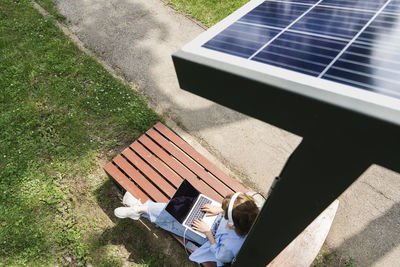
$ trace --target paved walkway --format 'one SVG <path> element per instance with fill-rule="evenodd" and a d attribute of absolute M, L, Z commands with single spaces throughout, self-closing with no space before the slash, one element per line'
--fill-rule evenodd
<path fill-rule="evenodd" d="M 173 119 L 178 125 L 229 168 L 233 176 L 259 191 L 266 193 L 274 177 L 278 175 L 286 160 L 300 142 L 301 138 L 285 131 L 228 109 L 179 89 L 170 55 L 204 30 L 195 23 L 167 6 L 159 0 L 56 0 L 61 13 L 66 16 L 70 28 L 84 42 L 98 51 L 103 59 L 123 73 L 129 81 L 137 83 L 141 91 L 148 96 L 158 112 L 162 113 Z M 339 210 L 326 243 L 328 247 L 346 260 L 352 258 L 356 266 L 399 266 L 400 250 L 400 174 L 373 165 L 353 186 L 342 195 Z"/>

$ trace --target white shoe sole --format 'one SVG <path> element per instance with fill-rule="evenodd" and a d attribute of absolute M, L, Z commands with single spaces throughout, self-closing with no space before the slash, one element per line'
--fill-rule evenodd
<path fill-rule="evenodd" d="M 134 208 L 122 207 L 118 207 L 120 208 L 116 208 L 114 211 L 115 216 L 119 218 L 129 218 L 134 220 L 138 220 L 140 218 L 140 214 L 137 212 L 136 212 Z"/>

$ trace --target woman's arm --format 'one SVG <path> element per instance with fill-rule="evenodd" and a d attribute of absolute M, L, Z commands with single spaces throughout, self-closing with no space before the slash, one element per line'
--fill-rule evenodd
<path fill-rule="evenodd" d="M 208 224 L 202 220 L 199 220 L 195 219 L 192 225 L 194 230 L 198 231 L 206 235 L 207 238 L 211 245 L 216 244 L 215 239 L 210 228 Z"/>
<path fill-rule="evenodd" d="M 208 231 L 204 233 L 206 236 L 211 245 L 215 244 L 216 242 L 214 237 L 210 229 L 209 231 Z"/>
<path fill-rule="evenodd" d="M 236 240 L 228 239 L 222 240 L 220 239 L 220 243 L 216 243 L 216 241 L 211 231 L 209 226 L 202 220 L 194 220 L 193 225 L 193 229 L 203 233 L 205 234 L 207 238 L 211 245 L 210 247 L 210 251 L 214 254 L 217 260 L 221 262 L 231 262 L 235 256 L 235 255 L 231 247 L 231 242 L 235 243 Z"/>

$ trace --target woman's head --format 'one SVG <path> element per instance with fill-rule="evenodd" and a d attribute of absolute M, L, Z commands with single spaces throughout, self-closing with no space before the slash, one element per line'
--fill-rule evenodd
<path fill-rule="evenodd" d="M 234 201 L 232 212 L 232 216 L 234 225 L 235 232 L 240 236 L 246 235 L 250 229 L 259 211 L 252 197 L 245 194 L 241 192 Z M 229 194 L 223 201 L 222 204 L 222 208 L 224 211 L 224 216 L 228 221 L 228 210 L 229 204 L 233 194 Z"/>

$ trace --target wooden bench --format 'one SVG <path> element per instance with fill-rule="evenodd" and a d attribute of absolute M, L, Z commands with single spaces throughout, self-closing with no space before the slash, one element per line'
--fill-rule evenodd
<path fill-rule="evenodd" d="M 118 186 L 129 192 L 134 196 L 144 202 L 150 199 L 156 202 L 168 202 L 185 177 L 201 192 L 220 203 L 227 194 L 239 191 L 248 192 L 246 188 L 219 169 L 176 134 L 161 123 L 157 123 L 149 130 L 124 150 L 103 168 L 116 181 Z M 328 208 L 278 255 L 267 267 L 277 266 L 281 267 L 296 266 L 310 266 L 324 242 L 334 218 L 338 205 L 338 200 Z M 202 263 L 206 267 L 216 266 L 215 262 Z M 182 245 L 183 238 L 173 235 Z"/>
<path fill-rule="evenodd" d="M 249 191 L 239 183 L 227 175 L 193 148 L 185 141 L 176 134 L 161 123 L 157 123 L 149 130 L 130 145 L 104 167 L 105 171 L 124 189 L 129 192 L 143 203 L 149 199 L 158 202 L 162 202 L 166 203 L 172 197 L 184 178 L 188 180 L 197 190 L 215 200 L 221 202 L 226 195 L 239 191 L 244 192 Z M 174 237 L 183 244 L 183 240 L 177 236 Z M 205 266 L 215 266 L 215 264 L 207 264 L 206 262 Z"/>

